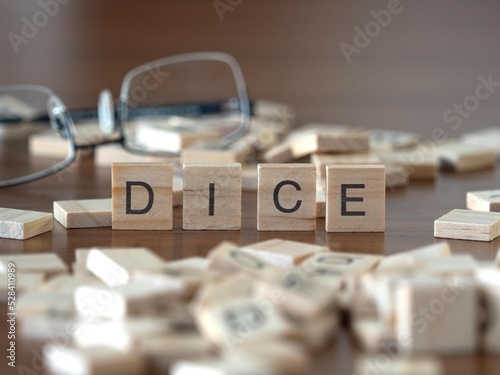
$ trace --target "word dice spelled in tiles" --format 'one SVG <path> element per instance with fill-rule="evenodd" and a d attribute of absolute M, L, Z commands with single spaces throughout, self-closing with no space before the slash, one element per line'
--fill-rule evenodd
<path fill-rule="evenodd" d="M 237 230 L 241 228 L 241 164 L 237 163 L 190 163 L 184 165 L 183 229 L 192 230 Z"/>
<path fill-rule="evenodd" d="M 52 214 L 50 213 L 4 208 L 0 208 L 0 238 L 4 238 L 21 240 L 25 240 L 38 235 L 52 230 L 53 222 Z"/>
<path fill-rule="evenodd" d="M 435 221 L 434 226 L 434 237 L 457 239 L 483 241 L 491 241 L 500 235 L 500 213 L 490 212 L 471 211 L 460 209 L 455 209 L 444 215 Z"/>
<path fill-rule="evenodd" d="M 383 232 L 385 228 L 385 167 L 374 165 L 355 165 L 351 166 L 333 165 L 327 167 L 327 193 L 326 232 Z"/>
<path fill-rule="evenodd" d="M 259 164 L 258 169 L 258 209 L 257 230 L 262 231 L 302 231 L 315 230 L 316 226 L 316 173 L 315 166 L 311 164 Z"/>
<path fill-rule="evenodd" d="M 54 212 L 54 218 L 62 224 L 66 228 L 83 228 L 106 227 L 111 227 L 111 199 L 92 199 L 90 200 L 58 201 L 55 201 L 53 206 Z"/>
<path fill-rule="evenodd" d="M 172 230 L 172 180 L 173 168 L 171 164 L 165 163 L 114 163 L 112 169 L 112 229 L 131 230 Z"/>

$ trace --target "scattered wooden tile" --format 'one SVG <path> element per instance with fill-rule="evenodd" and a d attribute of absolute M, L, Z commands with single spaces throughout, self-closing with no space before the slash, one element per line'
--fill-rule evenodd
<path fill-rule="evenodd" d="M 76 328 L 70 333 L 72 337 L 72 343 L 76 348 L 81 349 L 92 347 L 106 347 L 126 353 L 133 351 L 141 344 L 143 340 L 153 339 L 159 336 L 167 334 L 172 332 L 174 328 L 169 324 L 169 320 L 165 317 L 130 317 L 123 321 L 114 321 L 106 319 L 99 319 L 93 318 L 85 319 L 81 319 L 74 323 Z"/>
<path fill-rule="evenodd" d="M 177 157 L 168 157 L 137 154 L 128 151 L 122 146 L 118 144 L 109 144 L 100 146 L 95 149 L 94 162 L 95 165 L 101 167 L 109 167 L 116 163 L 150 163 L 175 162 L 180 159 Z"/>
<path fill-rule="evenodd" d="M 360 154 L 315 154 L 311 155 L 311 163 L 315 164 L 317 172 L 317 176 L 321 178 L 326 178 L 326 165 L 364 165 L 381 164 L 381 160 L 379 156 L 375 154 L 371 153 L 362 153 Z"/>
<path fill-rule="evenodd" d="M 420 268 L 424 265 L 424 262 L 428 260 L 431 262 L 438 258 L 445 257 L 447 260 L 451 255 L 451 250 L 447 241 L 417 248 L 412 250 L 392 255 L 387 257 L 381 261 L 376 270 L 378 274 L 398 271 L 402 270 L 402 271 Z"/>
<path fill-rule="evenodd" d="M 242 364 L 246 363 L 259 362 L 281 374 L 304 374 L 308 371 L 310 363 L 309 356 L 302 345 L 294 342 L 282 340 L 255 343 L 251 342 L 246 344 L 242 344 L 223 354 L 222 358 L 233 362 Z"/>
<path fill-rule="evenodd" d="M 207 273 L 208 265 L 207 259 L 198 257 L 191 257 L 164 263 L 160 271 L 155 270 L 153 271 L 146 270 L 142 271 L 136 271 L 134 274 L 134 280 L 145 280 L 166 285 L 171 289 L 173 293 L 183 298 L 190 298 L 205 278 Z"/>
<path fill-rule="evenodd" d="M 437 176 L 438 165 L 437 158 L 434 153 L 423 148 L 417 148 L 410 150 L 402 150 L 391 152 L 379 152 L 378 155 L 382 162 L 386 165 L 400 165 L 405 169 L 410 181 L 434 181 Z"/>
<path fill-rule="evenodd" d="M 168 371 L 171 364 L 176 360 L 185 359 L 205 357 L 209 356 L 211 351 L 209 343 L 205 340 L 195 331 L 179 332 L 174 332 L 150 338 L 146 338 L 140 341 L 137 350 L 140 355 L 145 357 L 150 364 L 153 371 Z"/>
<path fill-rule="evenodd" d="M 245 252 L 274 265 L 283 268 L 292 268 L 296 265 L 300 264 L 303 260 L 319 252 L 323 253 L 329 251 L 327 247 L 299 242 L 279 239 L 273 239 L 262 242 L 255 243 L 241 248 L 241 251 Z"/>
<path fill-rule="evenodd" d="M 291 148 L 291 141 L 286 140 L 281 143 L 269 149 L 262 157 L 265 162 L 270 163 L 283 163 L 292 161 L 294 158 Z"/>
<path fill-rule="evenodd" d="M 58 274 L 63 274 L 68 272 L 68 267 L 56 253 L 40 253 L 38 254 L 22 254 L 0 255 L 0 272 L 6 273 L 9 267 L 9 263 L 14 263 L 15 265 L 16 272 L 21 273 L 43 273 L 47 279 Z"/>
<path fill-rule="evenodd" d="M 258 175 L 257 231 L 304 231 L 315 230 L 316 226 L 316 176 L 315 167 L 311 164 L 258 164 Z"/>
<path fill-rule="evenodd" d="M 275 303 L 277 307 L 287 315 L 300 320 L 313 320 L 332 311 L 336 304 L 338 299 L 338 294 L 332 293 L 330 288 L 320 284 L 311 282 L 292 271 L 279 275 L 271 282 L 266 281 L 259 284 L 256 290 L 257 296 L 272 301 L 273 298 L 277 300 Z"/>
<path fill-rule="evenodd" d="M 377 151 L 390 151 L 409 148 L 417 145 L 420 138 L 418 134 L 409 132 L 389 130 L 379 129 L 372 129 L 374 130 L 369 130 L 370 136 L 371 149 Z"/>
<path fill-rule="evenodd" d="M 111 288 L 107 285 L 103 286 L 81 286 L 76 289 L 74 294 L 75 302 L 75 307 L 79 315 L 88 317 L 89 311 L 94 306 L 98 306 L 92 310 L 93 316 L 106 319 L 121 320 L 131 316 L 144 316 L 153 314 L 165 309 L 172 299 L 172 294 L 170 288 L 165 285 L 143 280 L 138 281 L 132 281 L 119 287 Z"/>
<path fill-rule="evenodd" d="M 237 163 L 189 163 L 184 165 L 183 230 L 241 230 L 241 164 Z"/>
<path fill-rule="evenodd" d="M 374 165 L 338 166 L 327 166 L 327 193 L 326 232 L 383 232 L 385 228 L 385 167 Z"/>
<path fill-rule="evenodd" d="M 216 142 L 203 141 L 195 142 L 182 150 L 181 157 L 181 163 L 198 163 L 202 162 L 211 163 L 244 163 L 252 154 L 252 148 L 243 140 L 232 143 L 230 146 L 222 146 Z"/>
<path fill-rule="evenodd" d="M 7 304 L 8 298 L 8 292 L 11 291 L 11 292 L 15 289 L 16 296 L 20 296 L 24 293 L 31 290 L 35 289 L 40 286 L 43 282 L 45 278 L 44 274 L 40 272 L 20 272 L 16 273 L 15 284 L 14 281 L 9 286 L 9 277 L 7 272 L 0 272 L 0 303 Z M 10 278 L 12 282 L 14 278 Z M 12 284 L 12 288 L 8 287 Z"/>
<path fill-rule="evenodd" d="M 467 192 L 466 203 L 467 201 L 467 209 L 479 211 L 483 211 L 500 212 L 500 190 L 485 190 L 481 191 L 475 191 Z"/>
<path fill-rule="evenodd" d="M 291 148 L 292 154 L 295 159 L 315 153 L 320 153 L 361 152 L 368 151 L 370 146 L 370 138 L 367 132 L 345 126 L 325 125 L 318 125 L 310 124 L 296 132 L 302 132 L 299 136 L 295 136 L 291 144 Z"/>
<path fill-rule="evenodd" d="M 75 313 L 73 297 L 72 295 L 64 293 L 56 293 L 49 291 L 43 291 L 33 290 L 22 294 L 17 300 L 17 308 L 18 318 L 21 320 L 28 320 L 43 314 L 50 314 L 54 316 L 65 317 L 73 317 Z"/>
<path fill-rule="evenodd" d="M 392 346 L 399 345 L 396 340 L 396 339 L 392 333 L 383 322 L 376 318 L 374 319 L 365 319 L 355 319 L 351 325 L 351 330 L 356 341 L 361 347 L 364 352 L 371 353 L 376 353 L 385 344 L 392 343 Z"/>
<path fill-rule="evenodd" d="M 234 244 L 230 242 L 224 241 L 209 252 L 208 259 L 208 270 L 213 271 L 226 273 L 239 272 L 243 272 L 258 278 L 262 278 L 266 275 L 274 274 L 275 268 L 272 263 L 254 253 L 248 251 L 244 251 Z"/>
<path fill-rule="evenodd" d="M 53 277 L 38 288 L 39 291 L 44 292 L 51 292 L 55 294 L 60 294 L 73 295 L 75 291 L 78 287 L 87 285 L 102 286 L 106 285 L 103 282 L 93 275 L 87 276 L 68 274 L 60 274 Z"/>
<path fill-rule="evenodd" d="M 439 359 L 431 357 L 418 357 L 414 358 L 410 357 L 399 357 L 393 358 L 389 356 L 385 356 L 381 360 L 381 356 L 373 354 L 372 356 L 363 356 L 356 359 L 354 375 L 424 375 L 441 375 L 445 373 L 443 366 L 439 360 Z"/>
<path fill-rule="evenodd" d="M 461 254 L 448 257 L 427 258 L 421 262 L 426 274 L 434 275 L 444 277 L 455 275 L 456 276 L 473 277 L 475 276 L 478 265 L 474 257 L 469 254 Z"/>
<path fill-rule="evenodd" d="M 462 143 L 487 148 L 496 149 L 497 153 L 500 153 L 500 147 L 499 149 L 500 139 L 500 127 L 490 127 L 466 133 L 461 136 L 461 141 Z"/>
<path fill-rule="evenodd" d="M 409 181 L 409 175 L 406 169 L 402 165 L 392 164 L 385 164 L 386 172 L 386 188 L 391 189 L 403 187 L 408 185 Z"/>
<path fill-rule="evenodd" d="M 232 300 L 232 301 L 200 310 L 196 315 L 197 325 L 203 337 L 210 341 L 216 346 L 221 347 L 229 348 L 244 342 L 257 341 L 262 341 L 274 339 L 287 339 L 297 337 L 298 333 L 294 327 L 288 322 L 274 309 L 269 309 L 269 306 L 261 299 L 241 298 Z"/>
<path fill-rule="evenodd" d="M 465 144 L 457 142 L 450 142 L 440 145 L 436 149 L 436 155 L 438 156 L 440 164 L 440 168 L 444 170 L 451 170 L 458 173 L 468 172 L 494 168 L 497 160 L 497 153 L 495 149 L 479 146 Z"/>
<path fill-rule="evenodd" d="M 379 263 L 383 260 L 383 256 L 369 254 L 355 253 L 329 252 L 322 252 L 313 255 L 304 261 L 296 270 L 300 270 L 304 277 L 313 278 L 320 278 L 322 274 L 325 276 L 329 275 L 339 277 L 358 277 L 375 269 Z"/>
<path fill-rule="evenodd" d="M 112 229 L 131 230 L 172 230 L 172 170 L 172 165 L 167 163 L 114 163 L 112 169 Z"/>
<path fill-rule="evenodd" d="M 52 230 L 53 222 L 52 213 L 13 209 L 9 208 L 0 208 L 0 238 L 14 239 L 21 240 L 25 240 L 38 235 Z"/>
<path fill-rule="evenodd" d="M 32 345 L 42 345 L 50 342 L 56 338 L 59 345 L 73 345 L 72 335 L 73 331 L 79 322 L 72 311 L 62 311 L 55 308 L 53 309 L 41 310 L 28 316 L 20 321 L 20 328 L 19 333 L 23 340 Z"/>
<path fill-rule="evenodd" d="M 148 249 L 144 248 L 93 248 L 88 252 L 86 261 L 87 269 L 109 286 L 114 286 L 126 284 L 131 280 L 134 271 L 150 271 L 161 272 L 164 263 L 163 259 Z"/>
<path fill-rule="evenodd" d="M 490 212 L 471 211 L 460 209 L 455 209 L 434 221 L 434 237 L 456 239 L 482 241 L 491 241 L 500 235 L 500 213 Z"/>
<path fill-rule="evenodd" d="M 323 350 L 331 344 L 340 329 L 340 322 L 337 314 L 328 314 L 310 321 L 304 320 L 297 323 L 302 335 L 301 341 L 311 352 L 319 352 Z"/>
<path fill-rule="evenodd" d="M 66 228 L 84 228 L 107 227 L 111 227 L 111 216 L 112 208 L 111 199 L 89 199 L 91 200 L 55 201 L 53 206 L 54 212 L 54 219 L 61 223 Z"/>
<path fill-rule="evenodd" d="M 492 265 L 491 266 L 478 268 L 477 275 L 479 294 L 485 309 L 485 320 L 483 329 L 480 330 L 480 336 L 482 348 L 488 353 L 492 354 L 496 354 L 500 353 L 500 322 L 498 318 L 498 311 L 500 311 L 500 269 Z"/>
<path fill-rule="evenodd" d="M 227 375 L 247 375 L 254 374 L 277 375 L 283 374 L 279 370 L 267 367 L 260 361 L 248 361 L 244 363 L 238 363 L 234 361 L 225 359 L 221 359 L 214 356 L 214 357 L 191 359 L 187 359 L 175 361 L 171 366 L 169 374 L 174 375 L 204 375 L 208 374 Z M 295 373 L 289 375 L 296 375 Z"/>
<path fill-rule="evenodd" d="M 55 375 L 135 375 L 144 373 L 147 368 L 145 360 L 133 352 L 123 353 L 107 347 L 92 347 L 84 349 L 77 349 L 67 346 L 57 346 L 49 345 L 44 348 L 44 353 L 45 363 L 49 372 Z"/>
<path fill-rule="evenodd" d="M 452 278 L 444 279 L 437 277 L 422 277 L 398 281 L 394 297 L 397 302 L 396 307 L 396 335 L 403 350 L 412 353 L 420 353 L 424 352 L 441 354 L 472 353 L 477 349 L 477 295 L 475 283 L 470 278 Z"/>

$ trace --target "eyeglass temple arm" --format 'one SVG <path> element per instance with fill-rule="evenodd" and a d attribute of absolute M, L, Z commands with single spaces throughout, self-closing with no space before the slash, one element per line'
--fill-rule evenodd
<path fill-rule="evenodd" d="M 222 102 L 214 102 L 172 105 L 162 106 L 147 106 L 132 108 L 128 108 L 128 115 L 132 118 L 151 116 L 194 116 L 215 114 L 223 112 L 230 108 L 229 102 L 224 101 Z M 98 117 L 98 113 L 97 109 L 86 109 L 82 110 L 77 110 L 69 111 L 74 122 L 97 119 Z M 0 122 L 5 123 L 16 123 L 26 121 L 26 119 L 14 117 L 3 119 L 0 113 Z M 29 120 L 35 122 L 40 122 L 49 121 L 49 117 L 45 114 Z M 254 111 L 254 103 L 250 102 L 250 114 L 252 115 Z M 115 109 L 115 117 L 118 115 Z"/>

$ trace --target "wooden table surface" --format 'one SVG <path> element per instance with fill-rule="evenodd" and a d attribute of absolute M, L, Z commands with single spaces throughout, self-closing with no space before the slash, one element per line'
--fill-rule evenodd
<path fill-rule="evenodd" d="M 498 47 L 500 2 L 490 0 L 473 2 L 445 0 L 431 3 L 401 1 L 404 10 L 393 17 L 390 24 L 348 64 L 339 47 L 342 42 L 353 43 L 354 27 L 364 27 L 371 19 L 370 12 L 385 9 L 387 1 L 318 1 L 313 4 L 300 1 L 243 1 L 221 19 L 214 9 L 213 1 L 154 1 L 143 2 L 124 0 L 73 2 L 66 4 L 15 51 L 8 37 L 11 32 L 21 35 L 25 17 L 30 20 L 41 9 L 39 3 L 8 0 L 0 4 L 0 83 L 39 83 L 53 88 L 71 108 L 95 106 L 100 89 L 110 87 L 116 96 L 123 76 L 131 68 L 155 58 L 189 51 L 218 50 L 233 53 L 241 63 L 252 96 L 293 104 L 297 111 L 297 122 L 318 121 L 416 131 L 428 140 L 436 129 L 443 129 L 448 137 L 456 137 L 462 132 L 497 124 L 500 94 L 494 93 L 464 120 L 460 129 L 454 129 L 442 119 L 446 109 L 473 94 L 479 76 L 500 77 L 500 51 Z M 391 254 L 438 241 L 433 236 L 433 221 L 453 208 L 464 208 L 466 191 L 496 188 L 500 180 L 499 170 L 456 175 L 440 174 L 436 183 L 412 183 L 408 187 L 387 192 L 386 232 L 379 234 L 326 234 L 322 218 L 315 232 L 256 232 L 256 194 L 243 193 L 243 230 L 235 232 L 182 231 L 182 209 L 174 209 L 174 230 L 170 232 L 135 232 L 113 231 L 109 228 L 68 230 L 55 222 L 53 231 L 25 241 L 0 240 L 0 253 L 56 252 L 68 263 L 74 260 L 74 248 L 95 246 L 147 246 L 168 259 L 204 254 L 221 240 L 231 240 L 242 245 L 277 237 L 328 245 L 332 250 Z M 91 158 L 76 164 L 63 174 L 18 187 L 0 190 L 0 207 L 52 211 L 53 200 L 102 198 L 111 196 L 110 168 L 94 168 Z M 349 334 L 342 332 L 334 346 L 317 357 L 312 374 L 352 374 L 352 359 L 357 352 Z M 500 361 L 494 357 L 478 356 L 445 358 L 446 375 L 497 374 Z M 479 259 L 493 259 L 500 243 L 496 240 L 491 242 L 450 241 L 453 251 L 473 254 Z M 18 365 L 23 364 L 39 373 L 31 353 L 18 357 Z M 6 323 L 2 317 L 0 347 L 4 354 Z M 0 360 L 0 374 L 8 372 L 3 354 Z"/>

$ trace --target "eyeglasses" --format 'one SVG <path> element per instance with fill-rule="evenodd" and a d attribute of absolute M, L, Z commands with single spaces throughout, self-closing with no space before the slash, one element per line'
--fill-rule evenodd
<path fill-rule="evenodd" d="M 171 143 L 175 134 L 190 134 L 215 140 L 217 147 L 225 148 L 246 134 L 250 125 L 250 105 L 242 72 L 236 60 L 228 54 L 216 52 L 201 52 L 178 55 L 159 59 L 137 67 L 125 75 L 116 108 L 109 90 L 105 90 L 101 93 L 97 110 L 69 111 L 59 97 L 50 88 L 34 85 L 0 85 L 0 188 L 25 183 L 51 175 L 67 167 L 74 161 L 78 151 L 110 143 L 119 143 L 128 151 L 139 154 L 159 156 L 179 156 L 180 149 Z M 60 150 L 45 149 L 44 157 L 34 156 L 30 151 L 42 137 L 63 139 Z M 99 122 L 100 135 L 96 137 L 79 137 L 79 130 L 84 128 L 86 122 Z"/>

